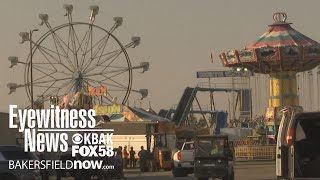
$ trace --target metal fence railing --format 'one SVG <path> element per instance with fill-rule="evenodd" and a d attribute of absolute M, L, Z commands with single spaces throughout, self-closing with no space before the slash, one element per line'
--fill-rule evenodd
<path fill-rule="evenodd" d="M 237 160 L 241 159 L 252 160 L 258 160 L 263 159 L 274 160 L 276 156 L 276 146 L 274 145 L 255 145 L 253 146 L 239 146 L 235 147 L 235 156 Z"/>

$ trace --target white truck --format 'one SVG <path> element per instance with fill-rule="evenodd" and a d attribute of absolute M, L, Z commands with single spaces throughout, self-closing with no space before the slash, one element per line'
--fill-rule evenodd
<path fill-rule="evenodd" d="M 184 177 L 189 175 L 187 174 L 192 174 L 194 169 L 194 142 L 192 141 L 188 142 L 185 142 L 182 147 L 180 151 L 179 149 L 173 156 L 173 167 L 172 172 L 174 177 Z"/>

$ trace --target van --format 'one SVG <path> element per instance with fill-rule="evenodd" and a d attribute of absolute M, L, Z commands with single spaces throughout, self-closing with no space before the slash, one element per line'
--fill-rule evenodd
<path fill-rule="evenodd" d="M 320 178 L 320 172 L 318 168 L 320 167 L 320 112 L 314 112 L 296 113 L 295 111 L 288 109 L 284 110 L 277 137 L 276 156 L 276 174 L 278 179 L 288 179 L 311 178 Z"/>

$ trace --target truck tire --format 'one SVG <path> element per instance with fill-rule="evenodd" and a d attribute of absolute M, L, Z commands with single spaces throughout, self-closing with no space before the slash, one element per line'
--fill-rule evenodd
<path fill-rule="evenodd" d="M 277 175 L 277 180 L 285 180 L 287 179 L 279 176 L 278 177 Z"/>
<path fill-rule="evenodd" d="M 208 177 L 199 177 L 196 179 L 201 180 L 208 180 L 210 178 Z"/>
<path fill-rule="evenodd" d="M 229 176 L 229 180 L 234 180 L 235 179 L 234 174 L 234 172 L 231 172 L 233 173 Z"/>
<path fill-rule="evenodd" d="M 229 180 L 230 177 L 229 172 L 227 175 L 223 177 L 223 180 Z"/>
<path fill-rule="evenodd" d="M 2 174 L 1 176 L 0 174 L 0 179 L 3 180 L 17 180 L 17 179 L 14 175 L 8 174 Z"/>
<path fill-rule="evenodd" d="M 234 180 L 235 179 L 234 174 L 234 169 L 232 168 L 223 178 L 223 180 Z"/>
<path fill-rule="evenodd" d="M 225 180 L 234 180 L 234 173 L 233 171 L 230 175 L 229 173 L 222 179 Z"/>
<path fill-rule="evenodd" d="M 174 177 L 186 177 L 188 175 L 187 171 L 181 168 L 173 168 L 172 173 Z"/>
<path fill-rule="evenodd" d="M 91 174 L 85 174 L 80 178 L 83 180 L 91 180 Z"/>

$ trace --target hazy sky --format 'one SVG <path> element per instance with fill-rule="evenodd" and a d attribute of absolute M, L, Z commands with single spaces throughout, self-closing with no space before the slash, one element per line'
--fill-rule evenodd
<path fill-rule="evenodd" d="M 293 28 L 320 42 L 320 24 L 318 20 L 320 1 L 312 0 L 305 1 L 293 0 L 272 1 L 256 0 L 138 0 L 79 0 L 75 1 L 57 0 L 1 0 L 0 5 L 1 9 L 0 14 L 1 29 L 0 38 L 1 61 L 0 72 L 0 94 L 1 100 L 0 111 L 8 112 L 8 104 L 17 104 L 25 107 L 28 102 L 24 88 L 19 89 L 13 94 L 8 96 L 7 82 L 23 83 L 23 68 L 19 67 L 13 69 L 9 68 L 8 56 L 17 55 L 21 61 L 27 60 L 28 50 L 28 44 L 19 44 L 20 39 L 19 32 L 42 27 L 38 27 L 39 22 L 38 13 L 48 13 L 50 22 L 53 26 L 65 23 L 67 19 L 63 16 L 64 12 L 63 4 L 70 3 L 74 5 L 73 17 L 78 21 L 88 22 L 90 5 L 100 5 L 97 25 L 104 27 L 112 26 L 103 22 L 111 22 L 113 16 L 122 16 L 124 20 L 124 26 L 120 27 L 117 36 L 121 41 L 127 42 L 131 35 L 138 35 L 142 37 L 141 45 L 137 48 L 128 50 L 133 65 L 143 61 L 150 61 L 150 71 L 142 75 L 137 73 L 134 78 L 134 87 L 149 88 L 149 97 L 143 101 L 143 107 L 148 109 L 148 101 L 152 101 L 152 105 L 154 109 L 168 108 L 177 103 L 185 87 L 194 86 L 200 81 L 196 79 L 195 72 L 202 70 L 223 70 L 222 65 L 217 55 L 220 51 L 233 48 L 241 48 L 255 40 L 269 28 L 266 26 L 273 23 L 272 14 L 278 11 L 283 11 L 287 13 L 289 22 L 294 23 Z M 217 104 L 222 103 L 221 109 L 226 107 L 225 98 L 217 95 L 218 100 Z M 214 55 L 214 63 L 210 62 L 210 52 Z M 42 32 L 36 32 L 34 37 L 39 38 Z"/>

